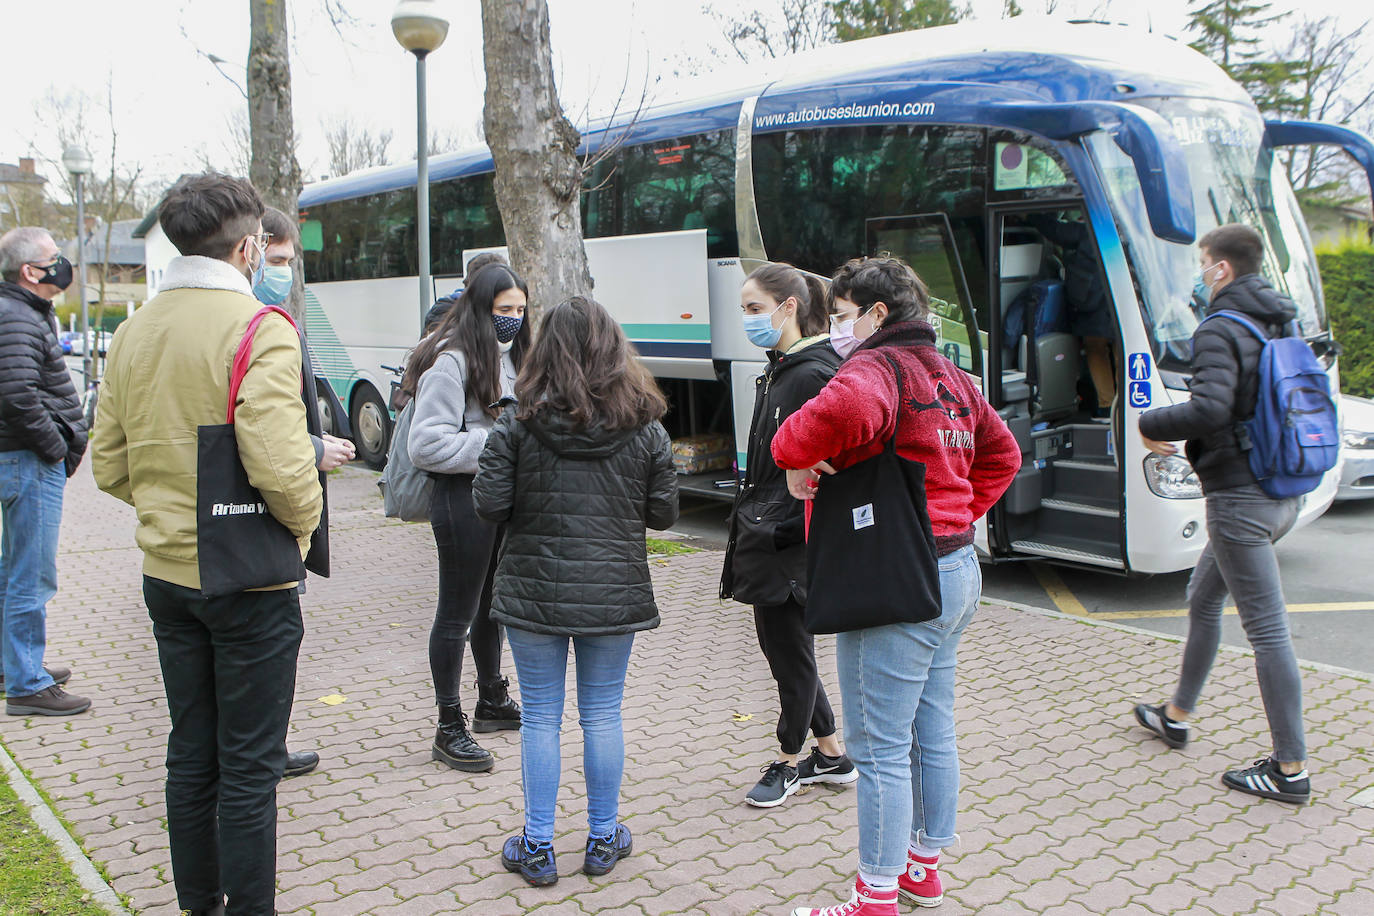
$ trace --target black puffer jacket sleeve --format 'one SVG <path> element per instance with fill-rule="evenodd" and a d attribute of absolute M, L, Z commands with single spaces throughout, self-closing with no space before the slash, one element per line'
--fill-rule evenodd
<path fill-rule="evenodd" d="M 1193 375 L 1189 383 L 1190 399 L 1183 403 L 1148 411 L 1140 416 L 1139 427 L 1143 436 L 1160 441 L 1169 441 L 1200 438 L 1231 426 L 1235 419 L 1240 366 L 1232 335 L 1227 332 L 1219 321 L 1211 321 L 1199 327 L 1193 339 Z"/>
<path fill-rule="evenodd" d="M 33 452 L 48 464 L 57 464 L 70 456 L 73 471 L 85 449 L 86 431 L 75 390 L 59 351 L 55 353 L 56 337 L 48 320 L 26 302 L 0 297 L 0 450 L 26 449 Z"/>
<path fill-rule="evenodd" d="M 679 512 L 677 477 L 673 464 L 670 438 L 661 423 L 655 421 L 648 428 L 651 467 L 645 517 L 646 527 L 662 531 L 672 526 L 677 520 Z"/>
<path fill-rule="evenodd" d="M 514 506 L 516 483 L 516 468 L 518 453 L 517 437 L 513 433 L 515 407 L 508 407 L 496 421 L 488 435 L 483 451 L 479 457 L 479 471 L 474 480 L 472 492 L 475 510 L 479 516 L 489 521 L 499 523 L 509 521 Z"/>

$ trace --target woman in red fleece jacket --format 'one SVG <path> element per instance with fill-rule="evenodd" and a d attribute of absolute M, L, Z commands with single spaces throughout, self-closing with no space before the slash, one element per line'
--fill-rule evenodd
<path fill-rule="evenodd" d="M 811 499 L 820 474 L 845 468 L 878 454 L 897 429 L 897 453 L 926 465 L 927 506 L 939 556 L 941 615 L 925 623 L 898 623 L 839 633 L 836 644 L 847 750 L 858 769 L 859 873 L 851 900 L 836 907 L 795 909 L 795 916 L 896 916 L 898 892 L 921 906 L 936 906 L 943 898 L 936 866 L 940 850 L 954 842 L 959 774 L 953 708 L 957 643 L 977 608 L 982 578 L 973 546 L 973 525 L 1006 490 L 1020 465 L 1020 447 L 969 376 L 937 353 L 925 286 L 906 264 L 890 257 L 851 260 L 839 269 L 832 282 L 832 343 L 846 360 L 825 388 L 784 422 L 772 441 L 776 464 L 788 470 L 789 488 L 799 499 Z M 889 357 L 901 366 L 901 391 Z"/>

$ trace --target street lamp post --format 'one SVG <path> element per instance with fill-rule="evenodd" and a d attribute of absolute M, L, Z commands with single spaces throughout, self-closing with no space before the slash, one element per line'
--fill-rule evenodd
<path fill-rule="evenodd" d="M 88 389 L 92 381 L 93 368 L 92 351 L 95 347 L 89 338 L 89 310 L 86 293 L 86 274 L 84 256 L 85 221 L 84 216 L 84 178 L 92 169 L 92 157 L 85 148 L 75 144 L 65 148 L 62 159 L 63 165 L 74 178 L 76 189 L 77 219 L 77 261 L 78 291 L 81 309 L 81 330 L 83 346 L 83 380 Z"/>
<path fill-rule="evenodd" d="M 417 227 L 419 266 L 420 326 L 423 331 L 424 318 L 431 304 L 431 276 L 428 159 L 427 140 L 427 113 L 425 61 L 428 55 L 441 46 L 447 35 L 449 23 L 441 14 L 437 0 L 400 0 L 393 13 L 391 23 L 393 33 L 401 46 L 416 56 L 417 100 Z"/>

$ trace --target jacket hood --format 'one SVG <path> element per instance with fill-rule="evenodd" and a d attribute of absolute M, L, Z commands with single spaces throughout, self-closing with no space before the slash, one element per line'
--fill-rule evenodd
<path fill-rule="evenodd" d="M 893 324 L 881 328 L 868 338 L 861 342 L 856 352 L 886 346 L 915 346 L 925 344 L 933 346 L 936 342 L 936 335 L 933 326 L 927 322 L 918 320 Z"/>
<path fill-rule="evenodd" d="M 522 421 L 536 439 L 560 456 L 575 460 L 595 460 L 608 457 L 616 453 L 638 433 L 638 428 L 608 430 L 598 426 L 576 428 L 567 414 L 541 410 L 528 420 Z"/>
<path fill-rule="evenodd" d="M 53 309 L 53 304 L 51 300 L 45 299 L 33 292 L 11 281 L 0 281 L 0 297 L 6 298 L 27 303 L 40 312 L 46 312 Z"/>
<path fill-rule="evenodd" d="M 1297 313 L 1296 306 L 1290 298 L 1274 289 L 1264 278 L 1257 274 L 1248 274 L 1238 278 L 1224 287 L 1214 295 L 1208 310 L 1209 315 L 1221 310 L 1231 310 L 1238 311 L 1271 325 L 1285 325 L 1293 320 Z"/>
<path fill-rule="evenodd" d="M 783 353 L 773 350 L 767 352 L 769 363 L 780 371 L 813 362 L 824 362 L 832 366 L 838 357 L 829 341 L 828 335 L 819 335 L 802 341 L 806 346 Z"/>

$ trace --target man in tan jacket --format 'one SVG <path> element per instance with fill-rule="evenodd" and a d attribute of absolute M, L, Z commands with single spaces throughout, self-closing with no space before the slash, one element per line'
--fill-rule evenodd
<path fill-rule="evenodd" d="M 261 198 L 247 181 L 210 173 L 183 179 L 169 192 L 158 214 L 164 231 L 183 256 L 170 262 L 159 294 L 121 325 L 110 348 L 91 443 L 92 466 L 98 486 L 137 508 L 136 539 L 144 554 L 144 595 L 156 637 L 172 726 L 168 741 L 166 799 L 173 874 L 180 907 L 195 914 L 271 915 L 275 892 L 276 790 L 286 758 L 285 739 L 303 625 L 295 583 L 209 599 L 201 593 L 197 549 L 197 428 L 224 423 L 233 355 L 259 305 L 251 282 L 261 275 L 265 248 Z M 297 537 L 303 558 L 322 512 L 322 496 L 301 393 L 301 356 L 297 334 L 284 318 L 270 314 L 256 330 L 250 363 L 237 396 L 234 424 L 240 461 L 272 515 Z"/>

